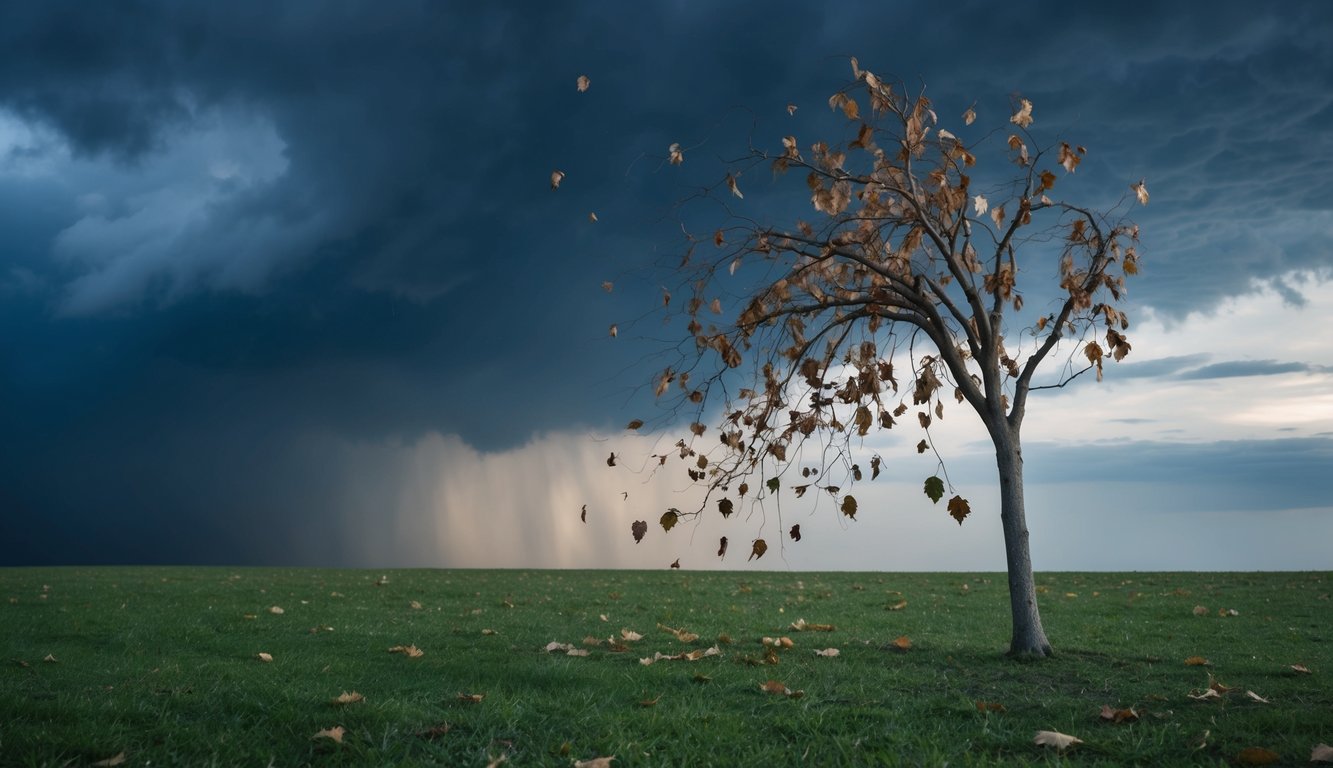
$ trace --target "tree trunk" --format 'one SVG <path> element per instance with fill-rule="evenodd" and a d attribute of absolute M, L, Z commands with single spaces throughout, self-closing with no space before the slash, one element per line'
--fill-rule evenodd
<path fill-rule="evenodd" d="M 1029 547 L 1029 537 L 1025 515 L 1022 456 L 1018 430 L 1006 424 L 991 431 L 996 450 L 1000 486 L 1002 525 L 1005 545 L 1012 619 L 1012 632 L 1009 656 L 1045 657 L 1053 654 L 1043 629 L 1038 608 Z"/>

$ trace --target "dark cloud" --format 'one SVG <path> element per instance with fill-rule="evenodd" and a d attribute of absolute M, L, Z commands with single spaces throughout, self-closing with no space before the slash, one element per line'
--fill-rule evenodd
<path fill-rule="evenodd" d="M 1257 360 L 1227 361 L 1212 364 L 1180 373 L 1178 378 L 1188 380 L 1213 379 L 1252 376 L 1264 376 L 1298 372 L 1309 372 L 1320 370 L 1317 366 L 1296 362 L 1281 362 L 1273 360 Z"/>

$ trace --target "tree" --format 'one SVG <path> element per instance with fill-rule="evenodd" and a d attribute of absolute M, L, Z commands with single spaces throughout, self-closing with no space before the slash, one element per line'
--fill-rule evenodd
<path fill-rule="evenodd" d="M 924 92 L 886 83 L 851 59 L 855 81 L 828 100 L 848 120 L 847 140 L 803 146 L 794 136 L 783 137 L 781 151 L 752 150 L 729 165 L 726 179 L 701 194 L 727 207 L 728 221 L 709 238 L 691 238 L 679 270 L 688 300 L 681 308 L 691 340 L 679 363 L 656 377 L 656 394 L 697 410 L 700 419 L 657 465 L 678 457 L 706 497 L 693 511 L 669 510 L 660 523 L 669 530 L 679 519 L 717 509 L 727 517 L 748 494 L 751 504 L 786 490 L 800 496 L 812 487 L 833 495 L 842 513 L 855 519 L 859 502 L 847 491 L 865 475 L 854 450 L 873 429 L 891 429 L 915 407 L 915 421 L 925 432 L 917 452 L 933 450 L 929 430 L 951 399 L 977 413 L 994 446 L 1012 618 L 1011 655 L 1047 656 L 1052 652 L 1038 612 L 1025 516 L 1021 430 L 1031 391 L 1064 386 L 1089 369 L 1101 377 L 1104 358 L 1122 359 L 1129 351 L 1127 316 L 1113 304 L 1122 298 L 1125 276 L 1137 273 L 1137 227 L 1113 216 L 1129 196 L 1107 213 L 1053 198 L 1058 169 L 1073 174 L 1086 150 L 1062 141 L 1040 148 L 1030 131 L 1034 105 L 1020 97 L 1003 126 L 968 143 L 943 125 Z M 770 164 L 780 191 L 795 185 L 790 179 L 802 173 L 814 220 L 782 225 L 752 219 L 738 182 L 743 172 Z M 1024 312 L 1020 281 L 1051 277 L 1053 297 L 1042 316 Z M 982 185 L 977 154 L 998 149 L 1010 169 Z M 1048 383 L 1034 385 L 1037 370 L 1060 350 L 1066 362 Z M 955 493 L 945 506 L 961 526 L 971 512 L 970 502 Z M 926 479 L 923 490 L 937 504 L 946 493 L 947 474 Z M 741 296 L 735 320 L 724 323 L 719 295 Z M 970 106 L 950 128 L 967 133 L 977 116 Z M 707 439 L 704 419 L 717 412 L 718 438 Z M 1129 188 L 1146 205 L 1148 194 L 1142 181 Z M 870 480 L 880 474 L 883 459 L 870 457 Z M 768 543 L 755 539 L 750 557 L 761 557 Z M 679 145 L 673 145 L 670 163 L 684 161 Z"/>

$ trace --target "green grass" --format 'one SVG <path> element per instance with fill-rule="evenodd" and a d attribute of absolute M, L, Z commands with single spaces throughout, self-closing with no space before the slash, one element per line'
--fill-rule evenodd
<path fill-rule="evenodd" d="M 382 572 L 211 568 L 0 569 L 0 765 L 87 765 L 125 752 L 125 765 L 484 765 L 501 756 L 519 766 L 570 766 L 574 760 L 615 754 L 617 766 L 945 765 L 1234 765 L 1245 747 L 1267 747 L 1287 765 L 1305 764 L 1314 744 L 1333 742 L 1333 576 L 1326 573 L 1234 574 L 1039 574 L 1043 618 L 1058 655 L 1040 663 L 1007 660 L 1008 610 L 1003 576 L 991 574 L 389 571 L 387 584 L 375 585 Z M 623 627 L 644 634 L 627 653 L 591 646 L 587 658 L 542 652 L 551 640 L 581 645 L 587 635 L 605 639 Z M 711 646 L 724 634 L 720 657 L 640 665 L 641 657 Z M 1064 754 L 1032 744 L 1036 729 L 1069 733 L 1085 741 Z M 763 664 L 762 637 L 784 635 L 795 641 L 775 665 Z M 1219 700 L 1195 701 L 1186 694 L 1207 688 L 1211 677 L 1236 689 Z M 1140 719 L 1116 724 L 1099 719 L 1102 706 L 1137 709 Z M 836 625 L 833 632 L 793 632 L 788 625 L 797 619 Z M 760 692 L 770 678 L 805 694 L 797 699 Z M 701 640 L 686 645 L 657 627 L 658 623 L 699 633 Z M 335 724 L 347 729 L 341 745 L 310 737 Z M 358 691 L 366 700 L 341 707 L 331 702 L 343 691 Z M 387 649 L 415 644 L 425 655 L 412 659 Z M 888 645 L 903 634 L 913 643 L 905 653 Z M 838 658 L 817 658 L 815 648 L 840 648 Z M 1004 711 L 978 711 L 977 701 L 1001 704 Z M 1196 654 L 1212 662 L 1205 668 L 1183 663 Z M 458 694 L 485 694 L 480 704 L 461 701 Z M 1270 700 L 1267 705 L 1245 698 L 1247 688 Z"/>

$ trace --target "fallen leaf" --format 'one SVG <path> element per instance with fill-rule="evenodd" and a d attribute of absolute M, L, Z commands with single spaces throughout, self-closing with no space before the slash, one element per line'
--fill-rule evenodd
<path fill-rule="evenodd" d="M 655 706 L 660 700 L 661 696 L 652 699 L 640 700 L 637 705 L 642 708 L 647 708 Z"/>
<path fill-rule="evenodd" d="M 572 651 L 575 647 L 571 644 L 565 643 L 561 643 L 557 641 L 551 641 L 542 649 L 546 652 L 558 651 L 565 652 Z"/>
<path fill-rule="evenodd" d="M 975 702 L 976 709 L 981 712 L 993 712 L 1002 713 L 1007 710 L 1003 704 L 996 702 L 988 702 L 979 700 Z"/>
<path fill-rule="evenodd" d="M 1295 665 L 1290 665 L 1290 669 L 1299 674 L 1303 674 L 1307 675 L 1312 674 L 1311 670 L 1303 665 L 1297 664 L 1293 664 Z"/>
<path fill-rule="evenodd" d="M 677 640 L 683 643 L 691 643 L 697 640 L 699 636 L 697 634 L 681 629 L 672 628 L 661 624 L 657 624 L 657 628 L 675 636 Z"/>
<path fill-rule="evenodd" d="M 627 642 L 634 642 L 642 640 L 643 636 L 641 634 L 623 627 L 620 633 L 622 639 Z"/>
<path fill-rule="evenodd" d="M 337 698 L 333 700 L 333 704 L 343 705 L 361 702 L 364 702 L 364 695 L 354 691 L 350 692 L 344 691 Z"/>
<path fill-rule="evenodd" d="M 1249 747 L 1241 750 L 1237 757 L 1237 761 L 1243 765 L 1268 765 L 1277 762 L 1281 757 L 1275 752 L 1264 748 L 1254 747 Z"/>
<path fill-rule="evenodd" d="M 267 663 L 274 661 L 272 655 L 266 652 L 259 652 L 256 656 L 257 660 Z"/>
<path fill-rule="evenodd" d="M 804 695 L 804 691 L 799 690 L 793 691 L 777 680 L 769 680 L 760 685 L 760 690 L 766 693 L 784 696 L 790 698 L 799 698 Z"/>
<path fill-rule="evenodd" d="M 1034 738 L 1034 743 L 1038 745 L 1055 747 L 1058 750 L 1062 751 L 1074 745 L 1083 743 L 1082 740 L 1072 736 L 1052 731 L 1037 731 Z"/>
<path fill-rule="evenodd" d="M 724 557 L 728 546 L 728 538 L 724 536 L 720 538 L 720 544 L 718 552 L 718 557 Z"/>
<path fill-rule="evenodd" d="M 1259 703 L 1267 704 L 1271 702 L 1251 690 L 1247 690 L 1245 693 L 1247 697 Z"/>
<path fill-rule="evenodd" d="M 1194 616 L 1203 616 L 1207 614 L 1208 610 L 1206 606 L 1200 605 L 1196 605 L 1192 611 Z"/>
<path fill-rule="evenodd" d="M 498 634 L 496 630 L 491 629 L 485 628 L 480 631 L 483 636 L 492 636 Z"/>
<path fill-rule="evenodd" d="M 122 751 L 113 756 L 97 762 L 91 763 L 91 768 L 109 768 L 121 765 L 127 761 L 126 752 Z"/>
<path fill-rule="evenodd" d="M 586 92 L 590 86 L 590 79 L 585 75 L 579 75 L 576 81 L 576 87 L 578 92 Z"/>
<path fill-rule="evenodd" d="M 388 653 L 400 653 L 410 658 L 417 658 L 423 656 L 424 652 L 419 649 L 414 645 L 397 645 L 388 649 Z"/>
<path fill-rule="evenodd" d="M 335 726 L 335 727 L 319 731 L 312 736 L 312 740 L 324 738 L 329 739 L 337 743 L 342 743 L 345 730 L 342 726 Z"/>
<path fill-rule="evenodd" d="M 612 768 L 611 762 L 616 759 L 614 755 L 609 756 L 598 757 L 587 760 L 574 761 L 574 768 Z"/>
<path fill-rule="evenodd" d="M 1184 662 L 1186 666 L 1207 666 L 1211 664 L 1207 659 L 1201 656 L 1190 656 Z"/>
<path fill-rule="evenodd" d="M 830 632 L 835 630 L 835 626 L 831 624 L 821 624 L 807 623 L 803 618 L 799 618 L 789 626 L 795 631 L 815 631 Z"/>
<path fill-rule="evenodd" d="M 1333 763 L 1333 747 L 1323 743 L 1321 743 L 1312 748 L 1309 762 L 1324 762 Z"/>
<path fill-rule="evenodd" d="M 1139 719 L 1139 715 L 1137 711 L 1132 708 L 1122 709 L 1115 709 L 1107 705 L 1103 705 L 1100 714 L 1101 719 L 1108 720 L 1117 723 L 1128 721 L 1134 721 Z"/>
<path fill-rule="evenodd" d="M 46 663 L 59 663 L 56 657 L 55 658 L 53 654 L 49 654 L 41 660 Z"/>
<path fill-rule="evenodd" d="M 566 651 L 566 656 L 579 657 L 585 657 L 589 656 L 589 651 L 585 649 L 571 648 Z"/>
<path fill-rule="evenodd" d="M 566 174 L 562 171 L 558 170 L 554 170 L 550 175 L 550 187 L 553 191 L 558 189 Z"/>
<path fill-rule="evenodd" d="M 1209 688 L 1200 693 L 1191 692 L 1186 694 L 1188 698 L 1197 700 L 1220 699 L 1221 695 L 1218 691 L 1212 688 Z"/>
<path fill-rule="evenodd" d="M 422 604 L 419 601 L 413 600 L 409 604 L 411 609 L 416 610 L 422 610 L 423 608 Z"/>
<path fill-rule="evenodd" d="M 899 611 L 905 609 L 909 603 L 905 600 L 902 600 L 894 604 L 885 607 L 890 611 Z"/>
<path fill-rule="evenodd" d="M 269 607 L 268 612 L 275 615 L 281 615 L 285 613 L 284 609 L 276 605 Z"/>
<path fill-rule="evenodd" d="M 461 693 L 461 692 L 457 694 L 457 698 L 460 702 L 476 704 L 481 702 L 485 698 L 485 694 L 477 694 Z"/>
<path fill-rule="evenodd" d="M 894 648 L 901 652 L 904 652 L 908 650 L 912 647 L 912 641 L 905 635 L 896 638 L 890 645 Z"/>
<path fill-rule="evenodd" d="M 814 651 L 815 655 L 825 657 L 836 657 L 840 655 L 839 649 L 835 648 L 828 648 L 826 649 Z"/>

